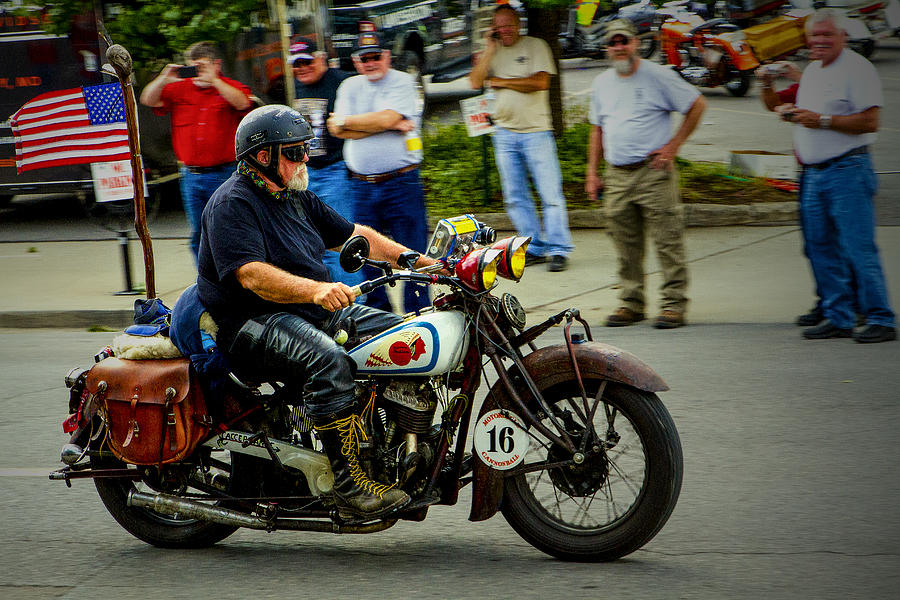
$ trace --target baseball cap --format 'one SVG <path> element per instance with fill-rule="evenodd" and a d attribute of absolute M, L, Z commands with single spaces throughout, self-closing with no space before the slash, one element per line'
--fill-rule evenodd
<path fill-rule="evenodd" d="M 292 65 L 295 59 L 313 59 L 317 48 L 314 41 L 305 37 L 299 37 L 297 41 L 290 46 L 289 53 L 289 61 Z"/>
<path fill-rule="evenodd" d="M 609 44 L 613 37 L 617 35 L 622 35 L 629 39 L 636 36 L 636 29 L 630 20 L 626 19 L 617 19 L 610 22 L 607 26 L 603 39 L 604 44 Z"/>
<path fill-rule="evenodd" d="M 381 39 L 377 32 L 373 31 L 365 31 L 360 33 L 356 41 L 355 48 L 352 57 L 358 57 L 370 53 L 379 52 L 382 50 L 381 45 Z"/>

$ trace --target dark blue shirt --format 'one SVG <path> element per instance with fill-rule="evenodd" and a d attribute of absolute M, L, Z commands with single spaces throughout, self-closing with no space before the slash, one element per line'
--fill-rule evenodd
<path fill-rule="evenodd" d="M 200 298 L 224 334 L 231 336 L 251 317 L 279 312 L 292 312 L 320 327 L 332 313 L 314 304 L 286 304 L 271 302 L 242 287 L 234 272 L 243 265 L 252 262 L 264 262 L 298 276 L 318 281 L 331 281 L 328 271 L 322 260 L 326 248 L 340 247 L 352 234 L 354 226 L 309 191 L 290 193 L 291 200 L 279 201 L 266 191 L 256 186 L 250 178 L 236 172 L 213 194 L 203 212 L 201 238 L 198 261 L 198 289 Z"/>
<path fill-rule="evenodd" d="M 350 75 L 340 70 L 329 68 L 317 82 L 311 85 L 306 85 L 295 79 L 295 95 L 297 99 L 294 106 L 299 112 L 305 116 L 312 126 L 315 137 L 310 143 L 309 161 L 307 166 L 317 169 L 327 166 L 342 159 L 343 139 L 337 138 L 331 135 L 327 128 L 326 123 L 330 113 L 334 111 L 334 107 L 338 86 Z"/>

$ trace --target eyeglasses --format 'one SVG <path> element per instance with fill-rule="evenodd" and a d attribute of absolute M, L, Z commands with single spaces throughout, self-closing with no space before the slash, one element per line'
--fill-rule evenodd
<path fill-rule="evenodd" d="M 281 155 L 292 162 L 302 162 L 304 157 L 308 154 L 310 147 L 308 143 L 301 143 L 303 144 L 292 146 L 282 146 L 281 151 Z"/>
<path fill-rule="evenodd" d="M 378 52 L 376 53 L 371 53 L 359 56 L 359 61 L 364 64 L 369 62 L 378 61 L 382 58 L 382 52 Z"/>
<path fill-rule="evenodd" d="M 311 65 L 313 63 L 313 59 L 304 59 L 298 58 L 293 61 L 293 66 L 295 67 L 299 67 L 303 66 L 303 67 Z"/>
<path fill-rule="evenodd" d="M 628 38 L 615 38 L 607 43 L 607 47 L 623 46 L 627 46 L 630 41 Z"/>

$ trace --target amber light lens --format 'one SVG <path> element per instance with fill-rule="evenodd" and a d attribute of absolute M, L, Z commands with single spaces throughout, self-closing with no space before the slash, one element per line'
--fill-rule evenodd
<path fill-rule="evenodd" d="M 492 248 L 480 248 L 465 255 L 455 266 L 455 273 L 462 283 L 471 289 L 479 292 L 484 291 L 492 287 L 496 279 L 498 268 L 498 261 L 503 251 Z"/>
<path fill-rule="evenodd" d="M 514 236 L 513 237 L 505 238 L 494 243 L 490 248 L 500 250 L 501 254 L 498 263 L 498 274 L 502 277 L 516 281 L 520 280 L 525 269 L 526 251 L 532 237 Z"/>

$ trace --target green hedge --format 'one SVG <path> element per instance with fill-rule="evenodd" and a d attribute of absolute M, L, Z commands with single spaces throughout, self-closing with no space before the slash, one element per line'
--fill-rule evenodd
<path fill-rule="evenodd" d="M 423 130 L 424 159 L 422 171 L 429 214 L 453 215 L 468 212 L 504 212 L 499 179 L 494 160 L 492 145 L 488 136 L 468 137 L 464 124 L 442 125 L 429 124 Z M 729 173 L 727 167 L 720 163 L 695 162 L 679 159 L 682 202 L 691 203 L 706 202 L 727 204 L 792 200 L 796 195 L 775 189 L 756 178 L 737 177 Z M 583 122 L 571 124 L 557 141 L 564 193 L 569 208 L 597 208 L 599 204 L 588 200 L 584 191 L 584 178 L 590 125 L 582 115 L 574 115 Z M 484 197 L 483 172 L 483 145 L 486 149 L 491 194 L 486 203 Z"/>

